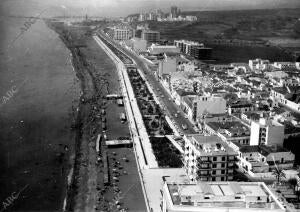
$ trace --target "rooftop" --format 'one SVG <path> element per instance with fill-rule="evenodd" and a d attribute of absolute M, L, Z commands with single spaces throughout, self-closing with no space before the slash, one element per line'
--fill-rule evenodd
<path fill-rule="evenodd" d="M 186 208 L 188 206 L 194 207 L 209 208 L 240 208 L 263 209 L 284 209 L 282 205 L 276 200 L 276 198 L 266 186 L 264 183 L 260 182 L 199 182 L 196 184 L 175 184 L 167 183 L 165 187 L 171 198 L 173 205 L 177 206 L 181 205 Z"/>
<path fill-rule="evenodd" d="M 284 148 L 279 146 L 275 146 L 257 145 L 249 146 L 251 145 L 243 146 L 237 145 L 241 147 L 240 148 L 239 151 L 244 153 L 251 152 L 258 152 L 263 155 L 266 156 L 270 154 L 270 153 L 283 152 L 290 152 L 290 151 Z"/>
<path fill-rule="evenodd" d="M 226 134 L 231 137 L 249 136 L 250 134 L 249 128 L 248 128 L 240 122 L 238 121 L 226 121 L 222 122 L 209 122 L 205 124 L 207 125 L 215 131 L 217 131 L 221 133 L 222 134 Z"/>
<path fill-rule="evenodd" d="M 238 154 L 230 147 L 217 136 L 207 136 L 196 134 L 193 135 L 187 135 L 187 138 L 191 141 L 201 154 L 201 156 L 223 155 L 225 154 L 236 155 Z"/>

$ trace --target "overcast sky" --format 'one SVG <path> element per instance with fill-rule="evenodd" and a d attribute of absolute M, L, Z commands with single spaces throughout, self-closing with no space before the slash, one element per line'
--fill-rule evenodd
<path fill-rule="evenodd" d="M 123 16 L 134 13 L 145 12 L 154 9 L 160 8 L 165 11 L 169 11 L 169 9 L 173 4 L 179 7 L 183 10 L 219 10 L 242 9 L 254 9 L 269 8 L 300 7 L 300 0 L 1 0 L 2 13 L 20 14 L 36 12 L 40 11 L 45 8 L 49 9 L 48 15 L 57 15 L 65 13 L 74 15 L 75 14 L 86 14 L 102 16 L 108 16 L 112 17 Z"/>

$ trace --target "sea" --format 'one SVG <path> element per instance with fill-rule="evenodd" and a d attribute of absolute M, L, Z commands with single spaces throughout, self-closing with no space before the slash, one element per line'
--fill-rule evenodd
<path fill-rule="evenodd" d="M 75 118 L 81 90 L 79 81 L 72 66 L 70 53 L 56 33 L 47 27 L 43 20 L 29 17 L 50 17 L 58 11 L 49 8 L 48 1 L 44 1 L 3 0 L 0 4 L 0 47 L 0 172 L 0 210 L 11 211 L 61 211 L 66 194 L 67 177 L 70 173 L 74 156 L 75 133 L 71 128 Z"/>

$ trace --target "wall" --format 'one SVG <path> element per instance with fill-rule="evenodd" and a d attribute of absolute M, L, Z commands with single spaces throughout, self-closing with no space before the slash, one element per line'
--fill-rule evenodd
<path fill-rule="evenodd" d="M 212 114 L 220 114 L 225 113 L 226 107 L 226 100 L 221 97 L 199 97 L 196 99 L 197 103 L 197 118 L 199 117 L 207 111 L 208 112 Z M 207 98 L 207 100 L 205 99 L 202 98 Z"/>

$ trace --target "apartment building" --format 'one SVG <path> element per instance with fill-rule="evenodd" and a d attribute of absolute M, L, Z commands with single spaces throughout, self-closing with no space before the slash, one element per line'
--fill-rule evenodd
<path fill-rule="evenodd" d="M 192 184 L 172 182 L 165 181 L 161 192 L 162 194 L 161 212 L 205 212 L 209 211 L 216 212 L 239 212 L 237 211 L 250 212 L 254 211 L 263 212 L 284 212 L 286 210 L 283 204 L 279 202 L 277 196 L 262 182 L 197 182 L 196 184 Z"/>
<path fill-rule="evenodd" d="M 161 76 L 165 74 L 170 74 L 176 72 L 177 70 L 178 61 L 180 56 L 180 54 L 178 53 L 177 53 L 168 52 L 164 53 L 164 59 L 159 61 L 158 74 L 159 77 L 163 77 Z"/>
<path fill-rule="evenodd" d="M 267 69 L 270 65 L 270 61 L 268 60 L 256 59 L 254 60 L 249 60 L 249 65 L 250 69 L 254 71 L 257 70 L 263 70 Z"/>
<path fill-rule="evenodd" d="M 142 39 L 147 41 L 149 43 L 156 43 L 160 41 L 160 32 L 156 31 L 148 30 L 143 30 L 141 36 Z"/>
<path fill-rule="evenodd" d="M 182 105 L 183 111 L 187 114 L 190 119 L 196 121 L 198 117 L 201 117 L 206 114 L 224 114 L 226 110 L 226 101 L 223 97 L 215 95 L 213 96 L 201 96 L 187 97 L 183 98 Z"/>
<path fill-rule="evenodd" d="M 261 118 L 257 121 L 251 121 L 251 126 L 250 145 L 276 145 L 283 146 L 284 136 L 284 125 L 283 125 L 276 121 L 271 119 L 272 118 Z"/>
<path fill-rule="evenodd" d="M 113 26 L 115 27 L 109 27 L 107 32 L 111 38 L 118 41 L 122 41 L 131 39 L 134 35 L 133 29 L 129 28 L 131 27 L 117 26 Z"/>
<path fill-rule="evenodd" d="M 178 47 L 182 53 L 189 55 L 195 58 L 196 59 L 202 60 L 206 60 L 211 58 L 212 50 L 211 48 L 203 47 L 205 46 L 201 43 L 191 41 L 181 40 L 175 40 L 174 43 L 174 45 Z"/>
<path fill-rule="evenodd" d="M 185 153 L 184 162 L 187 174 L 191 181 L 228 181 L 233 180 L 233 173 L 236 167 L 236 158 L 238 154 L 230 147 L 217 136 L 205 136 L 196 134 L 194 135 L 188 135 L 184 136 L 185 144 Z"/>

